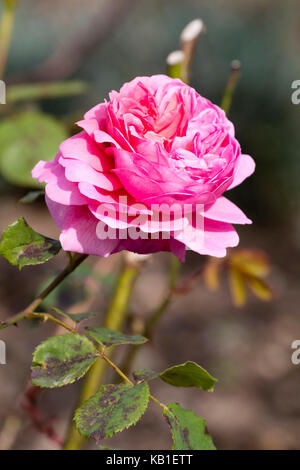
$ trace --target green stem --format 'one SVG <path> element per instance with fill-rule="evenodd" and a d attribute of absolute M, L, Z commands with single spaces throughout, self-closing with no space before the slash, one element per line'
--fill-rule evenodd
<path fill-rule="evenodd" d="M 16 8 L 19 0 L 4 0 L 4 10 L 2 16 L 0 27 L 0 79 L 2 78 L 4 73 L 11 41 L 13 27 L 15 15 Z"/>
<path fill-rule="evenodd" d="M 72 256 L 68 265 L 41 293 L 37 298 L 36 298 L 21 312 L 12 317 L 8 320 L 0 323 L 0 329 L 5 328 L 12 325 L 16 325 L 20 321 L 27 318 L 34 313 L 34 311 L 51 292 L 69 275 L 86 259 L 88 255 L 76 254 Z M 46 314 L 52 322 L 54 317 L 52 315 Z M 55 319 L 57 324 L 59 320 Z"/>
<path fill-rule="evenodd" d="M 124 322 L 128 303 L 133 287 L 134 283 L 141 268 L 142 263 L 133 264 L 125 261 L 115 291 L 112 302 L 106 314 L 103 326 L 115 330 L 120 330 Z M 85 379 L 76 408 L 97 392 L 100 385 L 104 379 L 108 363 L 113 352 L 113 347 L 109 351 L 106 355 L 106 362 L 99 358 L 90 369 Z M 84 444 L 85 440 L 78 432 L 73 421 L 71 422 L 64 445 L 64 450 L 80 450 Z"/>
<path fill-rule="evenodd" d="M 116 372 L 120 377 L 122 379 L 128 383 L 129 385 L 134 386 L 134 384 L 126 375 L 114 362 L 110 360 L 108 356 L 103 353 L 102 353 L 101 357 L 108 363 Z M 150 394 L 150 398 L 164 410 L 168 407 L 165 405 L 157 399 L 157 398 Z"/>
<path fill-rule="evenodd" d="M 177 257 L 171 254 L 171 262 L 169 278 L 169 284 L 168 291 L 165 297 L 162 301 L 160 305 L 154 311 L 146 323 L 143 334 L 145 336 L 149 339 L 151 339 L 154 329 L 168 307 L 171 301 L 173 296 L 173 292 L 178 278 L 181 264 Z"/>
<path fill-rule="evenodd" d="M 112 362 L 108 356 L 104 354 L 103 353 L 101 357 L 105 360 L 107 364 L 111 366 L 121 378 L 129 384 L 133 386 L 134 384 L 121 370 L 116 364 Z"/>
<path fill-rule="evenodd" d="M 33 312 L 28 314 L 27 314 L 26 318 L 28 319 L 32 318 L 37 319 L 39 319 L 45 322 L 49 320 L 62 327 L 73 333 L 78 334 L 77 330 L 64 322 L 58 319 L 52 315 L 47 313 Z"/>
<path fill-rule="evenodd" d="M 120 377 L 122 379 L 128 383 L 129 385 L 134 386 L 134 384 L 126 375 L 114 362 L 110 360 L 108 356 L 103 353 L 101 355 L 102 360 L 103 358 L 107 363 L 107 364 L 111 366 L 116 372 Z M 157 399 L 157 398 L 150 394 L 150 398 L 164 410 L 168 407 L 165 405 Z"/>
<path fill-rule="evenodd" d="M 231 106 L 233 96 L 240 76 L 241 65 L 239 61 L 235 60 L 231 62 L 231 71 L 225 89 L 224 95 L 221 103 L 221 107 L 225 112 L 227 114 L 229 113 Z"/>
<path fill-rule="evenodd" d="M 143 329 L 141 334 L 150 340 L 153 335 L 155 328 L 171 302 L 178 278 L 181 264 L 177 257 L 171 254 L 171 261 L 169 279 L 169 284 L 167 293 L 160 304 L 153 312 L 150 316 Z M 128 351 L 122 363 L 122 369 L 127 375 L 131 370 L 132 366 L 138 352 L 138 349 L 135 347 L 131 347 Z"/>

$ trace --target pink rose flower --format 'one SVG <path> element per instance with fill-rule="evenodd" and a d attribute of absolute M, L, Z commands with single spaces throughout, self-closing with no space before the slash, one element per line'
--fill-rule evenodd
<path fill-rule="evenodd" d="M 99 104 L 86 113 L 83 120 L 77 123 L 83 130 L 62 143 L 55 159 L 50 162 L 39 161 L 31 174 L 41 182 L 46 182 L 46 202 L 54 220 L 61 230 L 60 240 L 64 250 L 75 252 L 105 256 L 124 249 L 143 254 L 169 250 L 184 261 L 186 248 L 201 254 L 223 257 L 226 253 L 226 248 L 236 246 L 239 240 L 233 224 L 252 223 L 239 208 L 223 196 L 224 192 L 238 185 L 254 171 L 255 165 L 251 157 L 241 153 L 240 146 L 234 135 L 234 127 L 222 110 L 178 79 L 172 79 L 164 75 L 157 75 L 150 77 L 138 77 L 123 86 L 119 92 L 110 92 L 110 101 Z M 176 209 L 168 220 L 168 211 L 173 205 Z"/>

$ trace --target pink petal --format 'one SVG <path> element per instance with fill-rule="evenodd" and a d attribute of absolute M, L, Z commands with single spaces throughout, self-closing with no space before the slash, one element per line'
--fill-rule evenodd
<path fill-rule="evenodd" d="M 185 244 L 184 244 L 173 238 L 170 238 L 169 243 L 170 249 L 173 254 L 178 257 L 178 258 L 181 262 L 185 262 L 186 248 Z"/>
<path fill-rule="evenodd" d="M 113 191 L 120 188 L 122 186 L 119 180 L 114 174 L 108 173 L 104 173 L 98 172 L 91 167 L 85 163 L 77 160 L 69 159 L 65 159 L 61 157 L 59 160 L 60 164 L 65 167 L 65 173 L 66 177 L 69 181 L 76 182 L 88 182 L 98 187 L 109 191 Z"/>
<path fill-rule="evenodd" d="M 240 224 L 249 224 L 253 222 L 246 217 L 246 216 L 238 207 L 225 197 L 219 197 L 213 204 L 209 206 L 205 206 L 205 218 L 211 219 L 217 221 L 233 223 Z"/>
<path fill-rule="evenodd" d="M 40 161 L 32 171 L 33 178 L 39 177 L 39 182 L 46 182 L 46 194 L 54 201 L 67 205 L 82 205 L 87 204 L 87 199 L 78 190 L 77 184 L 69 182 L 65 177 L 64 168 L 55 161 L 47 162 Z"/>
<path fill-rule="evenodd" d="M 56 224 L 62 231 L 60 237 L 60 241 L 64 250 L 69 251 L 107 257 L 117 248 L 119 241 L 115 239 L 100 240 L 96 235 L 97 227 L 99 220 L 95 219 L 86 206 L 65 206 L 57 203 L 46 197 L 47 206 Z"/>
<path fill-rule="evenodd" d="M 78 188 L 81 194 L 102 204 L 111 204 L 117 207 L 119 212 L 128 212 L 133 204 L 136 204 L 136 201 L 123 189 L 117 190 L 113 192 L 109 192 L 96 187 L 89 183 L 83 182 L 78 184 Z M 151 214 L 151 210 L 145 207 L 138 212 L 146 214 Z"/>
<path fill-rule="evenodd" d="M 189 232 L 186 230 L 179 232 L 174 232 L 174 238 L 183 243 L 192 250 L 202 255 L 208 255 L 218 257 L 224 257 L 226 254 L 226 248 L 237 246 L 239 241 L 239 238 L 234 228 L 231 224 L 204 219 L 204 232 L 202 228 L 197 228 L 190 226 Z"/>
<path fill-rule="evenodd" d="M 103 172 L 110 170 L 113 166 L 112 159 L 106 155 L 104 151 L 101 147 L 96 145 L 86 132 L 83 131 L 64 141 L 60 146 L 60 150 L 64 158 L 69 158 L 79 160 L 84 162 L 92 167 L 96 170 Z"/>
<path fill-rule="evenodd" d="M 103 203 L 98 205 L 89 205 L 90 210 L 94 216 L 106 224 L 110 227 L 115 228 L 124 229 L 132 227 L 137 227 L 141 230 L 146 233 L 171 232 L 177 230 L 182 230 L 187 225 L 188 221 L 182 213 L 160 218 L 160 214 L 154 211 L 153 214 L 139 213 L 140 210 L 143 210 L 143 205 L 138 204 L 129 206 L 127 213 L 120 213 L 117 207 L 115 207 L 111 204 Z"/>
<path fill-rule="evenodd" d="M 94 132 L 94 137 L 96 142 L 101 143 L 110 143 L 114 145 L 118 148 L 121 148 L 117 141 L 111 136 L 107 133 L 101 130 L 98 130 Z"/>
<path fill-rule="evenodd" d="M 241 154 L 238 158 L 235 168 L 234 176 L 232 184 L 230 185 L 228 189 L 232 189 L 240 184 L 254 172 L 255 168 L 255 163 L 251 156 L 245 154 Z"/>
<path fill-rule="evenodd" d="M 93 139 L 94 139 L 94 132 L 98 130 L 99 130 L 99 124 L 97 120 L 95 119 L 86 119 L 76 122 L 76 124 L 80 127 Z"/>
<path fill-rule="evenodd" d="M 84 118 L 84 119 L 88 120 L 91 119 L 95 119 L 99 122 L 101 123 L 105 123 L 107 112 L 107 104 L 105 103 L 102 103 L 98 104 L 85 113 Z"/>

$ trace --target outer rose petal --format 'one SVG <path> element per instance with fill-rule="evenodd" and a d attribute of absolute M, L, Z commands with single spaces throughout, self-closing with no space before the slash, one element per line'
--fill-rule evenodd
<path fill-rule="evenodd" d="M 64 250 L 69 251 L 106 257 L 116 250 L 120 240 L 113 239 L 101 240 L 97 237 L 96 233 L 98 221 L 90 212 L 86 206 L 65 206 L 52 201 L 50 198 L 46 197 L 46 202 L 50 212 L 56 224 L 62 231 L 60 237 L 60 241 Z"/>
<path fill-rule="evenodd" d="M 234 228 L 231 224 L 204 219 L 204 233 L 199 237 L 198 229 L 191 227 L 189 234 L 185 231 L 174 233 L 174 238 L 183 243 L 192 250 L 202 255 L 208 255 L 218 257 L 224 257 L 226 254 L 226 248 L 237 246 L 239 239 L 238 235 Z"/>
<path fill-rule="evenodd" d="M 239 185 L 255 171 L 255 163 L 252 157 L 248 155 L 244 154 L 241 154 L 237 160 L 234 174 L 234 178 L 232 183 L 229 187 L 228 189 L 231 189 Z"/>
<path fill-rule="evenodd" d="M 87 204 L 87 200 L 79 191 L 76 184 L 69 182 L 65 177 L 64 168 L 59 165 L 55 161 L 49 162 L 40 161 L 34 168 L 32 171 L 32 177 L 39 178 L 39 182 L 46 182 L 46 193 L 52 200 L 65 205 L 82 205 Z"/>
<path fill-rule="evenodd" d="M 205 208 L 205 217 L 212 220 L 232 223 L 239 224 L 249 224 L 253 222 L 246 217 L 244 213 L 234 204 L 230 201 L 224 197 L 220 197 L 211 205 Z"/>
<path fill-rule="evenodd" d="M 172 252 L 183 262 L 185 258 L 185 245 L 172 238 L 168 240 L 154 240 L 148 239 L 140 240 L 142 239 L 134 240 L 129 239 L 121 240 L 119 245 L 116 251 L 127 250 L 140 254 L 149 254 L 159 252 L 159 251 Z"/>
<path fill-rule="evenodd" d="M 181 230 L 187 225 L 188 221 L 183 214 L 174 215 L 172 213 L 170 217 L 160 220 L 160 214 L 156 212 L 150 215 L 146 214 L 140 214 L 137 212 L 139 208 L 139 204 L 136 204 L 136 207 L 132 206 L 128 208 L 128 212 L 126 214 L 119 212 L 112 204 L 102 204 L 98 205 L 90 204 L 89 209 L 94 216 L 105 224 L 112 228 L 126 229 L 132 227 L 137 227 L 145 233 L 171 232 L 177 230 Z"/>

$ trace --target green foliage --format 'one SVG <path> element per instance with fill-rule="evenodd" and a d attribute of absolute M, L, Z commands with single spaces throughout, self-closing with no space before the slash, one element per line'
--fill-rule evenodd
<path fill-rule="evenodd" d="M 103 439 L 110 437 L 117 432 L 119 432 L 135 424 L 141 417 L 144 413 L 148 405 L 150 393 L 148 385 L 145 381 L 137 385 L 133 386 L 128 384 L 112 385 L 104 385 L 100 387 L 98 393 L 84 403 L 75 413 L 75 421 L 78 429 L 81 434 L 86 437 L 92 437 L 98 442 Z"/>
<path fill-rule="evenodd" d="M 151 380 L 158 377 L 171 385 L 178 387 L 196 387 L 208 391 L 213 391 L 214 384 L 218 381 L 213 377 L 203 368 L 196 363 L 189 360 L 188 362 L 171 367 L 160 373 L 145 369 L 135 371 L 133 374 L 137 381 L 144 380 Z"/>
<path fill-rule="evenodd" d="M 89 312 L 70 314 L 66 313 L 57 308 L 53 308 L 52 310 L 53 310 L 57 313 L 69 319 L 70 319 L 76 323 L 80 323 L 82 321 L 96 316 L 97 314 L 98 316 L 98 312 Z"/>
<path fill-rule="evenodd" d="M 179 387 L 195 387 L 200 388 L 207 391 L 213 391 L 214 384 L 217 380 L 210 375 L 206 370 L 194 362 L 188 361 L 186 363 L 174 366 L 165 370 L 165 371 L 160 374 L 160 378 L 166 382 L 174 386 Z"/>
<path fill-rule="evenodd" d="M 216 449 L 210 436 L 206 433 L 205 426 L 206 423 L 204 419 L 197 416 L 191 411 L 183 409 L 179 404 L 174 403 L 168 405 L 167 409 L 165 409 L 164 413 L 171 430 L 173 441 L 173 450 L 216 450 Z"/>
<path fill-rule="evenodd" d="M 98 356 L 97 352 L 92 343 L 86 337 L 76 334 L 71 333 L 52 337 L 39 345 L 34 352 L 31 378 L 33 383 L 38 386 L 51 388 L 58 387 L 72 383 L 83 376 L 88 370 Z"/>
<path fill-rule="evenodd" d="M 31 191 L 29 192 L 20 199 L 19 202 L 25 204 L 29 204 L 36 201 L 37 199 L 45 194 L 43 190 L 37 190 L 35 191 Z"/>
<path fill-rule="evenodd" d="M 19 186 L 32 187 L 41 187 L 37 180 L 33 179 L 31 175 L 31 170 L 38 161 L 43 160 L 48 161 L 53 159 L 61 142 L 68 137 L 63 125 L 53 117 L 37 111 L 27 111 L 15 115 L 0 122 L 0 171 L 4 177 L 11 183 Z"/>
<path fill-rule="evenodd" d="M 24 218 L 20 218 L 12 224 L 3 232 L 0 244 L 0 254 L 6 258 L 11 264 L 20 268 L 29 265 L 43 264 L 57 254 L 61 248 L 60 242 L 44 236 L 34 231 L 26 222 Z"/>
<path fill-rule="evenodd" d="M 95 339 L 100 345 L 110 347 L 108 346 L 126 344 L 137 345 L 144 344 L 148 339 L 140 335 L 127 335 L 120 332 L 112 330 L 108 328 L 96 327 L 88 327 L 86 329 L 89 335 Z"/>

